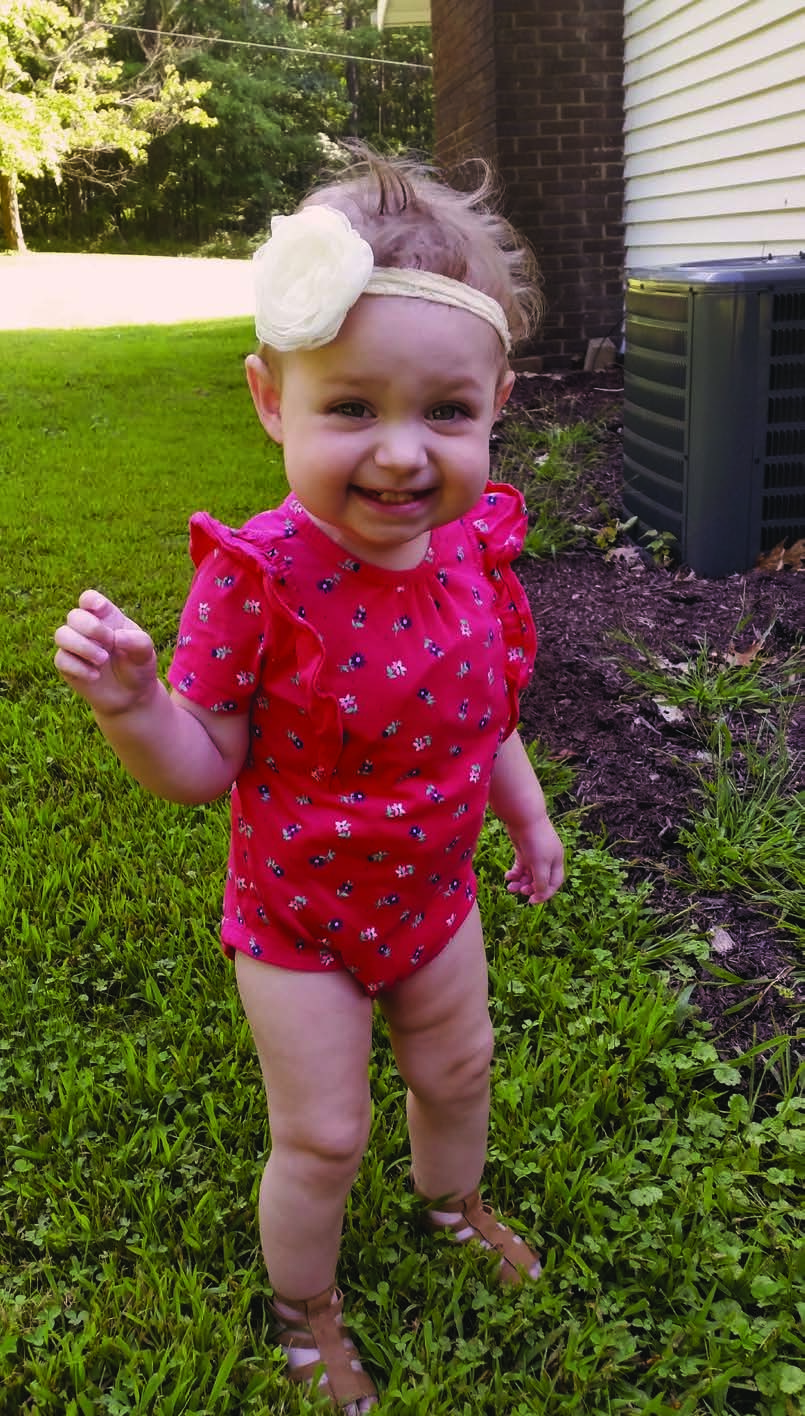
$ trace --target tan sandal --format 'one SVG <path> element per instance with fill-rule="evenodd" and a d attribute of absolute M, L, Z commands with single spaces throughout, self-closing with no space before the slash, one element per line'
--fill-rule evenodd
<path fill-rule="evenodd" d="M 288 1357 L 288 1374 L 291 1381 L 316 1385 L 316 1391 L 328 1396 L 336 1407 L 347 1408 L 354 1404 L 356 1412 L 369 1409 L 360 1405 L 363 1400 L 371 1399 L 373 1404 L 377 1397 L 376 1388 L 362 1367 L 357 1350 L 345 1328 L 342 1314 L 343 1296 L 337 1288 L 331 1287 L 309 1300 L 288 1300 L 275 1293 L 271 1309 L 280 1326 L 278 1341 Z M 307 1361 L 293 1361 L 290 1352 L 309 1352 L 317 1354 Z"/>
<path fill-rule="evenodd" d="M 444 1210 L 433 1208 L 432 1202 L 426 1202 L 424 1221 L 430 1231 L 448 1231 L 456 1244 L 477 1241 L 486 1249 L 494 1251 L 500 1255 L 501 1261 L 498 1275 L 501 1281 L 513 1285 L 521 1285 L 525 1279 L 537 1280 L 541 1272 L 540 1256 L 530 1248 L 520 1236 L 498 1218 L 491 1206 L 482 1202 L 478 1189 L 460 1201 L 444 1201 Z"/>

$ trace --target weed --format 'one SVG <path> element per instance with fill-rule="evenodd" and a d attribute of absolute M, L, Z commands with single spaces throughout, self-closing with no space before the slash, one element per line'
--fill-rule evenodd
<path fill-rule="evenodd" d="M 646 549 L 658 566 L 666 568 L 671 565 L 678 554 L 678 539 L 672 532 L 649 529 L 642 533 L 640 539 L 646 542 Z"/>
<path fill-rule="evenodd" d="M 523 544 L 523 552 L 527 557 L 537 558 L 554 557 L 562 550 L 573 544 L 575 539 L 573 530 L 562 516 L 552 511 L 547 505 L 542 504 L 531 518 L 531 523 Z"/>
<path fill-rule="evenodd" d="M 733 711 L 743 709 L 764 713 L 782 705 L 791 698 L 796 680 L 805 672 L 805 652 L 796 650 L 782 662 L 763 654 L 761 644 L 753 655 L 719 652 L 702 639 L 691 654 L 680 648 L 673 660 L 656 655 L 642 642 L 614 633 L 613 640 L 628 644 L 641 661 L 637 664 L 624 658 L 619 661 L 622 669 L 643 691 L 659 702 L 681 709 L 691 709 L 698 720 L 706 726 Z"/>
<path fill-rule="evenodd" d="M 504 427 L 495 476 L 516 486 L 523 492 L 529 516 L 529 527 L 524 546 L 524 554 L 537 558 L 554 556 L 577 541 L 578 533 L 570 513 L 578 495 L 580 469 L 589 461 L 596 443 L 595 432 L 591 426 L 581 423 L 565 426 L 551 425 L 536 427 L 526 423 L 507 423 Z"/>
<path fill-rule="evenodd" d="M 680 843 L 688 850 L 688 863 L 695 879 L 706 889 L 728 890 L 758 899 L 780 911 L 779 923 L 805 930 L 805 856 L 801 847 L 805 834 L 805 792 L 788 792 L 790 767 L 784 734 L 777 734 L 769 750 L 748 742 L 738 753 L 728 728 L 722 722 L 713 731 L 710 741 L 712 771 L 700 772 L 702 808 L 695 820 L 680 832 Z"/>
<path fill-rule="evenodd" d="M 497 460 L 497 474 L 501 480 L 507 481 L 521 489 L 528 500 L 529 494 L 534 495 L 539 485 L 554 487 L 577 480 L 579 468 L 588 463 L 596 443 L 595 430 L 587 424 L 536 426 L 519 421 L 506 423 L 503 428 L 502 441 Z"/>

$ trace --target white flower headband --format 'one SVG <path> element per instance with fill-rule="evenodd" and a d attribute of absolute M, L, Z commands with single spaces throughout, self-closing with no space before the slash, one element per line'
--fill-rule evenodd
<path fill-rule="evenodd" d="M 329 343 L 336 337 L 347 314 L 362 294 L 409 296 L 462 308 L 487 321 L 496 331 L 507 353 L 512 345 L 506 315 L 497 300 L 460 281 L 426 271 L 375 267 L 373 251 L 341 211 L 322 204 L 312 204 L 289 216 L 273 217 L 270 238 L 255 252 L 256 332 L 259 340 L 279 352 L 316 349 Z"/>

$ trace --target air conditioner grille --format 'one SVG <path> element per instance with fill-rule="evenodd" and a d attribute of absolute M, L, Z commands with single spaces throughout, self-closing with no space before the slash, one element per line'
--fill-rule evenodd
<path fill-rule="evenodd" d="M 766 439 L 766 457 L 794 456 L 798 454 L 805 454 L 805 426 L 803 427 L 788 427 L 776 430 L 768 428 Z"/>
<path fill-rule="evenodd" d="M 802 474 L 802 464 L 795 462 L 780 461 L 767 463 L 764 484 L 764 490 L 789 489 L 795 487 Z"/>
<path fill-rule="evenodd" d="M 805 393 L 801 395 L 775 396 L 770 398 L 768 405 L 768 422 L 777 424 L 782 423 L 805 423 Z"/>
<path fill-rule="evenodd" d="M 767 551 L 783 540 L 796 540 L 805 535 L 805 391 L 805 353 L 805 288 L 786 292 L 775 292 L 772 302 L 772 322 L 770 336 L 769 391 L 766 436 L 766 460 L 763 468 L 760 539 L 762 551 Z"/>
<path fill-rule="evenodd" d="M 805 326 L 801 327 L 772 327 L 771 338 L 771 358 L 805 356 Z"/>
<path fill-rule="evenodd" d="M 775 292 L 772 308 L 772 319 L 776 322 L 789 322 L 799 320 L 805 320 L 805 288 L 788 292 Z"/>
<path fill-rule="evenodd" d="M 685 451 L 688 393 L 689 309 L 687 292 L 653 292 L 647 296 L 633 288 L 627 303 L 627 343 L 630 353 L 624 384 L 624 482 L 634 509 L 649 526 L 672 530 L 675 535 L 681 536 L 684 501 Z"/>
<path fill-rule="evenodd" d="M 771 391 L 805 388 L 805 358 L 799 361 L 777 360 L 771 362 L 770 367 L 769 387 Z"/>

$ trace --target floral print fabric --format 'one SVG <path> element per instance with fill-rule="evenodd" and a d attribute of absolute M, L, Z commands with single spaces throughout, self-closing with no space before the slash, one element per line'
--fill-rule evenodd
<path fill-rule="evenodd" d="M 518 695 L 532 668 L 537 639 L 526 598 L 511 568 L 526 528 L 523 500 L 510 486 L 489 484 L 483 498 L 463 520 L 434 530 L 425 559 L 412 570 L 397 572 L 356 560 L 318 528 L 293 496 L 235 531 L 200 513 L 191 520 L 191 554 L 198 569 L 184 610 L 169 679 L 177 691 L 212 712 L 250 714 L 250 751 L 232 792 L 232 827 L 222 926 L 223 948 L 299 970 L 349 969 L 369 994 L 392 985 L 435 956 L 456 932 L 472 906 L 476 890 L 472 860 L 486 805 L 496 751 L 518 722 Z"/>

